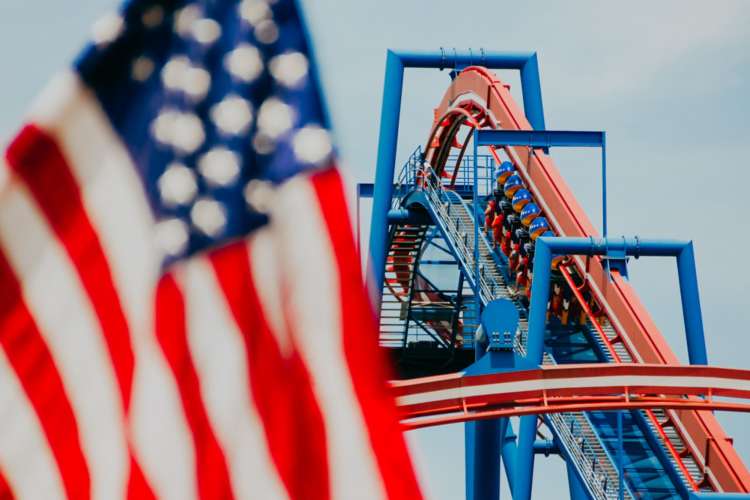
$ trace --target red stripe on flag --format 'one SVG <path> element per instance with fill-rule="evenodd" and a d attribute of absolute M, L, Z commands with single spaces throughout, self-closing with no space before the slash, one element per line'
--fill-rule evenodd
<path fill-rule="evenodd" d="M 247 247 L 243 241 L 212 252 L 210 259 L 234 318 L 242 333 L 248 362 L 248 373 L 251 395 L 263 423 L 270 452 L 280 476 L 292 499 L 317 500 L 330 498 L 325 430 L 321 412 L 314 395 L 310 377 L 298 353 L 294 352 L 290 357 L 284 358 L 264 316 L 260 299 L 254 285 Z"/>
<path fill-rule="evenodd" d="M 361 280 L 360 261 L 355 249 L 348 209 L 341 179 L 336 169 L 332 168 L 312 176 L 312 181 L 326 224 L 339 271 L 340 297 L 342 316 L 344 350 L 356 393 L 368 430 L 371 445 L 378 464 L 388 498 L 392 500 L 406 499 L 413 500 L 422 498 L 408 454 L 394 401 L 386 383 L 390 375 L 385 357 L 378 348 L 378 336 L 375 319 L 364 285 Z"/>
<path fill-rule="evenodd" d="M 156 300 L 156 335 L 166 358 L 177 382 L 183 406 L 194 442 L 196 459 L 196 473 L 199 495 L 202 499 L 228 499 L 233 498 L 226 461 L 209 421 L 205 407 L 201 397 L 199 378 L 191 357 L 187 341 L 186 318 L 184 300 L 173 275 L 167 274 L 162 277 L 158 285 Z"/>
<path fill-rule="evenodd" d="M 0 342 L 38 418 L 56 461 L 68 498 L 90 499 L 90 479 L 87 464 L 82 450 L 77 423 L 53 358 L 24 301 L 20 285 L 4 254 L 0 253 L 0 334 Z"/>
<path fill-rule="evenodd" d="M 130 473 L 128 478 L 127 491 L 127 500 L 155 500 L 155 496 L 132 452 L 129 455 L 130 465 Z"/>
<path fill-rule="evenodd" d="M 15 497 L 8 483 L 4 474 L 0 470 L 0 500 L 15 500 Z"/>
<path fill-rule="evenodd" d="M 128 327 L 103 248 L 86 212 L 79 188 L 62 152 L 53 138 L 33 125 L 26 125 L 6 151 L 10 167 L 26 184 L 56 235 L 68 253 L 98 317 L 120 387 L 124 410 L 128 410 L 132 384 L 134 362 Z"/>

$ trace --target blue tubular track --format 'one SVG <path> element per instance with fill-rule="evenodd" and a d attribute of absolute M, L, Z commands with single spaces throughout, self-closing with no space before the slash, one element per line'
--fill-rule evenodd
<path fill-rule="evenodd" d="M 379 294 L 380 344 L 394 358 L 400 377 L 407 378 L 478 369 L 481 363 L 473 364 L 481 311 L 492 302 L 502 298 L 513 303 L 519 319 L 512 355 L 516 369 L 555 364 L 635 362 L 621 342 L 613 347 L 612 340 L 618 336 L 611 324 L 597 322 L 589 313 L 573 323 L 544 316 L 550 291 L 550 272 L 535 272 L 530 302 L 516 285 L 508 257 L 491 243 L 484 231 L 484 207 L 494 184 L 492 173 L 499 159 L 497 154 L 479 154 L 476 145 L 473 155 L 451 154 L 446 160 L 459 174 L 450 181 L 426 163 L 419 147 L 397 174 L 394 167 L 404 69 L 409 67 L 460 68 L 471 65 L 521 70 L 526 116 L 536 129 L 544 129 L 536 54 L 425 54 L 388 52 L 371 230 L 369 270 L 371 288 Z M 514 430 L 507 420 L 467 429 L 467 458 L 502 451 L 502 462 L 515 499 L 531 498 L 534 456 L 541 452 L 558 454 L 566 463 L 571 498 L 615 499 L 721 498 L 691 456 L 677 452 L 685 447 L 680 434 L 662 424 L 670 419 L 664 410 L 622 410 L 561 413 L 522 417 Z M 693 364 L 707 364 L 691 243 L 687 242 L 663 242 L 545 238 L 536 247 L 534 267 L 560 253 L 604 254 L 614 269 L 623 270 L 627 255 L 659 254 L 677 257 L 690 360 Z M 480 471 L 475 458 L 467 459 L 467 498 L 486 500 L 499 499 L 494 476 L 487 484 L 473 484 L 474 478 L 486 478 L 486 468 Z M 556 275 L 558 286 L 578 287 L 575 271 Z M 485 441 L 497 440 L 491 447 Z M 487 436 L 482 443 L 477 436 Z"/>

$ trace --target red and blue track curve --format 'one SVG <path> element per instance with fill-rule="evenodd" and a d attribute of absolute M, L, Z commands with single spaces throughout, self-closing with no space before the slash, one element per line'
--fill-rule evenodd
<path fill-rule="evenodd" d="M 574 411 L 658 408 L 750 412 L 750 370 L 745 370 L 700 366 L 677 366 L 642 364 L 597 364 L 544 366 L 538 369 L 506 372 L 483 375 L 466 375 L 458 373 L 391 382 L 392 388 L 402 415 L 402 423 L 409 429 L 491 418 Z"/>
<path fill-rule="evenodd" d="M 540 382 L 526 394 L 510 393 L 504 385 L 509 374 L 493 376 L 478 385 L 459 375 L 394 383 L 407 426 L 413 427 L 504 416 L 577 410 L 631 408 L 668 408 L 670 423 L 683 438 L 687 449 L 671 450 L 679 462 L 681 456 L 690 455 L 695 458 L 712 490 L 727 492 L 750 492 L 750 474 L 710 410 L 749 411 L 748 402 L 714 400 L 720 396 L 747 398 L 748 372 L 708 368 L 682 367 L 629 284 L 615 270 L 609 275 L 600 258 L 573 257 L 561 269 L 572 286 L 572 273 L 582 278 L 600 306 L 604 317 L 617 333 L 615 340 L 624 347 L 632 361 L 641 365 L 625 364 L 606 367 L 624 377 L 642 377 L 638 383 L 586 385 L 581 379 L 603 379 L 591 374 L 591 370 L 603 370 L 602 366 L 545 368 L 532 372 L 513 372 L 527 383 L 552 379 L 565 382 L 554 390 Z M 458 73 L 435 112 L 435 120 L 425 148 L 424 158 L 452 187 L 458 172 L 446 169 L 449 155 L 459 154 L 458 166 L 474 129 L 530 130 L 531 126 L 522 111 L 514 102 L 507 87 L 485 68 L 472 66 Z M 549 221 L 557 236 L 596 237 L 596 231 L 549 157 L 540 150 L 526 147 L 505 147 L 505 152 Z M 408 402 L 433 392 L 433 385 L 447 384 L 454 392 L 453 396 L 433 401 L 424 399 L 419 405 Z M 460 391 L 469 385 L 489 387 L 488 391 L 467 396 Z M 622 361 L 609 344 L 615 363 Z M 689 480 L 691 489 L 698 490 L 701 485 Z M 702 374 L 690 375 L 691 369 Z M 458 136 L 468 129 L 465 137 Z"/>

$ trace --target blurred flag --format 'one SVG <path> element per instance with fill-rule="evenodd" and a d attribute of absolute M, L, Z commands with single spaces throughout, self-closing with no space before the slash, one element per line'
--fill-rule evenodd
<path fill-rule="evenodd" d="M 193 499 L 416 499 L 419 495 L 377 348 L 375 324 L 362 283 L 342 182 L 334 165 L 334 154 L 304 28 L 293 0 L 134 1 L 94 25 L 92 43 L 71 70 L 54 81 L 33 109 L 28 122 L 8 148 L 0 172 L 0 498 L 85 499 L 152 498 Z"/>

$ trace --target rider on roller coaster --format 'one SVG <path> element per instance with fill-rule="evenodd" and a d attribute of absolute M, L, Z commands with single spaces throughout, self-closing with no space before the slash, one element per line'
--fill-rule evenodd
<path fill-rule="evenodd" d="M 500 237 L 498 242 L 501 250 L 507 257 L 509 253 L 509 246 L 511 226 L 509 218 L 514 212 L 510 200 L 504 198 L 499 205 L 503 215 L 500 231 Z"/>
<path fill-rule="evenodd" d="M 496 168 L 495 173 L 496 185 L 496 189 L 502 191 L 505 183 L 510 176 L 514 173 L 514 169 L 512 164 L 508 161 L 504 161 Z"/>
<path fill-rule="evenodd" d="M 495 212 L 496 202 L 495 197 L 489 199 L 486 206 L 484 213 L 485 217 L 485 233 L 489 236 L 491 230 Z"/>

